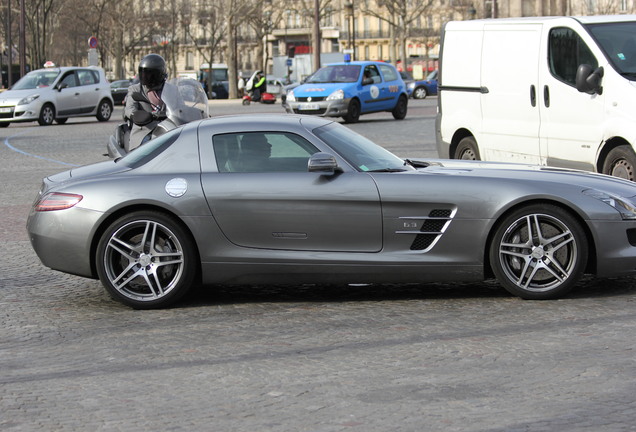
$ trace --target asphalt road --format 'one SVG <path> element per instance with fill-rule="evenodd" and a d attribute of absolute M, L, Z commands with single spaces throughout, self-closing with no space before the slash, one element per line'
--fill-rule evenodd
<path fill-rule="evenodd" d="M 533 303 L 510 296 L 494 283 L 369 286 L 239 286 L 196 291 L 175 309 L 137 312 L 110 300 L 98 282 L 55 272 L 42 266 L 30 247 L 23 225 L 42 177 L 74 166 L 102 160 L 106 140 L 117 122 L 115 118 L 105 125 L 91 119 L 71 120 L 64 126 L 13 125 L 0 129 L 0 242 L 3 250 L 0 256 L 0 431 L 303 431 L 320 432 L 343 431 L 636 431 L 636 286 L 633 279 L 586 280 L 566 299 Z M 367 116 L 351 127 L 404 157 L 435 157 L 433 129 L 435 98 L 412 102 L 406 120 L 397 122 L 388 113 Z M 219 102 L 212 104 L 212 113 L 280 111 L 280 107 Z"/>

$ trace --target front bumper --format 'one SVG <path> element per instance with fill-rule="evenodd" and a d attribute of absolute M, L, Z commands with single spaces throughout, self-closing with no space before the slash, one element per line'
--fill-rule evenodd
<path fill-rule="evenodd" d="M 33 121 L 38 120 L 41 106 L 40 104 L 28 104 L 30 105 L 6 106 L 0 106 L 0 122 L 20 122 Z"/>
<path fill-rule="evenodd" d="M 286 109 L 288 113 L 295 114 L 301 114 L 316 115 L 330 117 L 341 117 L 347 115 L 350 99 L 351 98 L 345 99 L 324 101 L 312 102 L 298 102 L 296 101 L 292 102 L 286 101 Z"/>

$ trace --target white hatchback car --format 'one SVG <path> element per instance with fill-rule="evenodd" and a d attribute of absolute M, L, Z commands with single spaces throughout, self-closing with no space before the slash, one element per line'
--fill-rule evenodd
<path fill-rule="evenodd" d="M 103 69 L 94 67 L 59 67 L 31 71 L 23 77 L 8 90 L 0 94 L 0 127 L 5 127 L 14 122 L 38 121 L 39 125 L 50 125 L 55 121 L 60 124 L 65 123 L 69 117 L 88 116 L 95 116 L 100 121 L 109 121 L 113 110 L 113 102 L 109 83 L 106 79 Z"/>

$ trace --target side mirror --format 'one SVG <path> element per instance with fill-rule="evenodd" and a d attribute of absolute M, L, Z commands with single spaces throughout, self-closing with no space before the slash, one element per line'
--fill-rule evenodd
<path fill-rule="evenodd" d="M 61 92 L 61 90 L 68 87 L 68 84 L 66 83 L 61 83 L 58 87 L 58 92 Z"/>
<path fill-rule="evenodd" d="M 602 94 L 602 78 L 604 74 L 604 70 L 602 66 L 595 69 L 589 64 L 583 64 L 578 67 L 575 80 L 577 91 L 589 94 Z"/>
<path fill-rule="evenodd" d="M 333 175 L 337 171 L 341 171 L 334 156 L 330 154 L 322 152 L 314 153 L 309 159 L 308 164 L 308 172 L 314 172 Z"/>

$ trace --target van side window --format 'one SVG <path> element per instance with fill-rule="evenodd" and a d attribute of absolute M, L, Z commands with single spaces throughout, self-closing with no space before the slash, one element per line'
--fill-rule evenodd
<path fill-rule="evenodd" d="M 582 64 L 589 64 L 594 68 L 598 67 L 598 63 L 596 59 L 589 48 L 575 31 L 569 28 L 555 28 L 550 31 L 549 39 L 548 54 L 549 69 L 554 77 L 570 85 L 575 86 L 575 79 L 578 66 Z"/>

